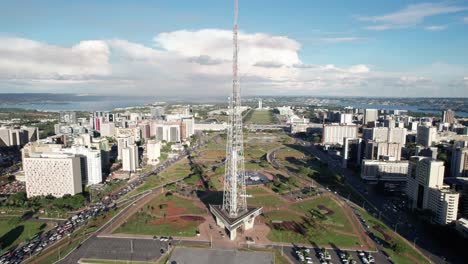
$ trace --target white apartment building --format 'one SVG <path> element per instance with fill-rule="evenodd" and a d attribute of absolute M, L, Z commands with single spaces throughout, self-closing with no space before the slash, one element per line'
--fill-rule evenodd
<path fill-rule="evenodd" d="M 458 209 L 459 194 L 449 189 L 449 187 L 443 184 L 444 174 L 444 169 L 445 169 L 443 161 L 438 161 L 431 158 L 417 156 L 411 158 L 408 173 L 408 179 L 406 189 L 406 194 L 411 201 L 410 204 L 412 208 L 423 209 L 429 209 L 434 213 L 433 222 L 444 225 L 456 220 Z"/>
<path fill-rule="evenodd" d="M 365 159 L 374 160 L 386 159 L 390 160 L 397 161 L 401 160 L 401 155 L 402 145 L 398 143 L 378 142 L 371 141 L 367 141 L 365 145 L 365 150 L 364 157 Z"/>
<path fill-rule="evenodd" d="M 367 128 L 363 129 L 363 139 L 366 140 L 371 140 L 375 142 L 381 142 L 398 143 L 402 145 L 403 147 L 406 143 L 406 138 L 407 130 L 404 128 L 397 128 L 379 127 L 375 127 L 373 128 Z"/>
<path fill-rule="evenodd" d="M 343 142 L 344 138 L 356 138 L 358 133 L 358 129 L 357 126 L 353 125 L 349 126 L 350 125 L 335 125 L 331 124 L 333 125 L 324 125 L 323 128 L 322 141 L 322 145 L 342 145 L 344 141 Z"/>
<path fill-rule="evenodd" d="M 365 125 L 369 123 L 369 122 L 373 122 L 378 120 L 378 110 L 376 109 L 365 109 L 364 111 L 363 124 Z"/>
<path fill-rule="evenodd" d="M 448 188 L 448 187 L 441 189 L 429 189 L 428 208 L 435 213 L 434 214 L 433 222 L 443 225 L 449 224 L 457 220 L 458 207 L 460 194 Z"/>
<path fill-rule="evenodd" d="M 140 141 L 141 139 L 141 132 L 140 127 L 134 126 L 136 127 L 126 128 L 116 128 L 115 131 L 115 135 L 117 138 L 122 137 L 133 137 L 134 141 Z"/>
<path fill-rule="evenodd" d="M 147 157 L 147 163 L 150 165 L 155 165 L 159 163 L 160 154 L 161 146 L 161 142 L 159 141 L 153 140 L 149 140 L 146 147 Z"/>
<path fill-rule="evenodd" d="M 23 146 L 29 142 L 33 142 L 39 140 L 39 131 L 37 127 L 22 127 L 18 128 L 0 127 L 0 147 Z"/>
<path fill-rule="evenodd" d="M 340 116 L 340 124 L 351 125 L 353 125 L 353 114 L 349 113 L 341 113 Z"/>
<path fill-rule="evenodd" d="M 122 149 L 122 170 L 125 171 L 131 172 L 135 172 L 138 167 L 139 167 L 139 163 L 138 146 L 134 144 L 132 144 Z"/>
<path fill-rule="evenodd" d="M 382 180 L 385 181 L 407 181 L 408 169 L 409 166 L 408 161 L 390 161 L 368 160 L 363 160 L 361 167 L 361 178 L 365 180 L 372 181 Z"/>
<path fill-rule="evenodd" d="M 82 192 L 82 184 L 81 165 L 80 158 L 72 154 L 54 153 L 44 153 L 40 154 L 31 154 L 31 156 L 23 160 L 23 164 L 26 182 L 27 197 L 52 195 L 55 197 L 62 197 L 66 194 L 74 195 Z"/>
<path fill-rule="evenodd" d="M 101 151 L 89 148 L 82 146 L 73 146 L 67 149 L 63 149 L 63 152 L 71 154 L 80 155 L 83 157 L 82 162 L 82 166 L 86 166 L 85 174 L 83 178 L 83 183 L 87 186 L 95 184 L 101 183 L 103 179 L 102 174 L 102 166 Z"/>
<path fill-rule="evenodd" d="M 451 167 L 451 176 L 454 177 L 468 177 L 468 148 L 461 148 L 457 147 L 459 148 L 454 148 L 452 152 Z"/>
<path fill-rule="evenodd" d="M 437 137 L 437 129 L 436 127 L 420 125 L 417 128 L 417 134 L 416 138 L 417 144 L 421 145 L 425 147 L 428 147 L 432 146 L 435 141 L 436 143 Z"/>
<path fill-rule="evenodd" d="M 123 137 L 118 137 L 117 140 L 118 160 L 122 160 L 122 150 L 128 146 L 129 145 L 131 145 L 135 143 L 135 140 L 133 136 L 121 136 Z"/>
<path fill-rule="evenodd" d="M 111 122 L 109 122 L 101 124 L 101 129 L 100 133 L 101 137 L 111 137 L 115 135 L 115 129 L 116 131 L 115 123 Z"/>
<path fill-rule="evenodd" d="M 152 133 L 158 141 L 175 142 L 181 142 L 181 127 L 180 123 L 166 123 L 152 122 L 151 125 L 151 131 Z"/>

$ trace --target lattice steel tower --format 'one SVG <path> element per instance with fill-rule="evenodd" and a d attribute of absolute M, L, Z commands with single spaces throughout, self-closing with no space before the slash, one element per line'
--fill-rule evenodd
<path fill-rule="evenodd" d="M 234 16 L 233 39 L 233 64 L 232 69 L 233 73 L 232 88 L 232 95 L 229 99 L 229 121 L 227 129 L 227 140 L 226 155 L 223 198 L 222 210 L 230 217 L 235 217 L 247 211 L 246 191 L 245 182 L 244 152 L 243 147 L 243 130 L 241 106 L 240 85 L 238 73 L 238 0 L 234 0 Z"/>

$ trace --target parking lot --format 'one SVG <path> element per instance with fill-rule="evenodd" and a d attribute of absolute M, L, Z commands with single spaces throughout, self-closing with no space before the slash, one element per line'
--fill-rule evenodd
<path fill-rule="evenodd" d="M 284 249 L 284 253 L 289 254 L 290 259 L 294 259 L 295 263 L 308 263 L 331 264 L 336 263 L 349 264 L 353 264 L 386 263 L 390 263 L 383 254 L 379 253 L 368 252 L 360 251 L 343 251 L 339 249 L 328 249 L 297 247 L 289 247 Z"/>

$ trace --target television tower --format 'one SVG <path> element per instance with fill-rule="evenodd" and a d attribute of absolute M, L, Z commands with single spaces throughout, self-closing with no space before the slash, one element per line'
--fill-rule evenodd
<path fill-rule="evenodd" d="M 223 200 L 221 205 L 210 205 L 210 210 L 216 218 L 217 225 L 228 230 L 230 239 L 235 241 L 237 233 L 237 229 L 242 228 L 246 230 L 253 228 L 256 217 L 261 214 L 262 208 L 247 207 L 245 179 L 244 154 L 243 143 L 243 130 L 241 106 L 240 85 L 238 71 L 238 0 L 234 0 L 234 16 L 233 39 L 233 67 L 232 94 L 229 100 L 229 121 L 227 129 L 227 139 L 225 169 L 224 181 Z"/>
<path fill-rule="evenodd" d="M 232 95 L 229 100 L 229 121 L 227 129 L 227 141 L 223 199 L 222 209 L 231 217 L 237 217 L 239 213 L 247 211 L 244 161 L 243 138 L 243 129 L 241 104 L 240 85 L 238 73 L 238 0 L 234 0 L 234 16 L 233 39 L 233 62 L 232 69 L 233 73 L 232 88 Z"/>

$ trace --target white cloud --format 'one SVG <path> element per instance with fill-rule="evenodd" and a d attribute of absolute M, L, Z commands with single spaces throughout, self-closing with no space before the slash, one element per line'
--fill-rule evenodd
<path fill-rule="evenodd" d="M 446 29 L 447 27 L 448 26 L 439 25 L 435 25 L 433 26 L 426 26 L 424 29 L 428 31 L 441 31 Z"/>
<path fill-rule="evenodd" d="M 464 17 L 463 20 L 464 23 L 468 24 L 468 17 Z"/>
<path fill-rule="evenodd" d="M 30 40 L 10 38 L 6 41 L 0 41 L 0 87 L 6 92 L 13 88 L 23 91 L 45 91 L 54 92 L 73 91 L 78 92 L 159 95 L 213 95 L 226 96 L 230 91 L 232 72 L 232 33 L 226 30 L 210 29 L 195 31 L 178 31 L 163 33 L 156 36 L 152 47 L 120 39 L 82 41 L 71 47 L 60 47 Z M 241 32 L 240 37 L 240 75 L 244 94 L 318 94 L 341 95 L 374 95 L 378 91 L 378 95 L 387 95 L 404 94 L 408 96 L 444 94 L 436 89 L 443 84 L 448 84 L 452 77 L 460 81 L 468 72 L 466 68 L 441 63 L 437 63 L 417 71 L 403 73 L 397 72 L 384 72 L 359 62 L 346 66 L 330 64 L 309 64 L 302 61 L 299 55 L 301 45 L 295 40 L 282 36 L 276 36 L 260 33 L 250 34 Z M 457 88 L 452 88 L 460 94 L 464 93 Z M 445 82 L 437 82 L 443 78 Z"/>
<path fill-rule="evenodd" d="M 426 18 L 439 15 L 461 12 L 461 11 L 468 10 L 468 7 L 456 5 L 446 2 L 439 3 L 426 3 L 412 4 L 401 10 L 391 13 L 378 16 L 364 16 L 358 17 L 358 20 L 377 24 L 365 27 L 366 29 L 373 30 L 384 30 L 410 27 L 422 23 Z"/>
<path fill-rule="evenodd" d="M 86 41 L 82 41 L 70 48 L 55 46 L 31 40 L 19 38 L 10 38 L 0 37 L 0 77 L 4 79 L 8 78 L 12 79 L 16 78 L 45 79 L 87 79 L 93 76 L 106 76 L 111 74 L 111 66 L 109 62 L 110 52 L 108 46 L 105 42 L 96 40 Z"/>

